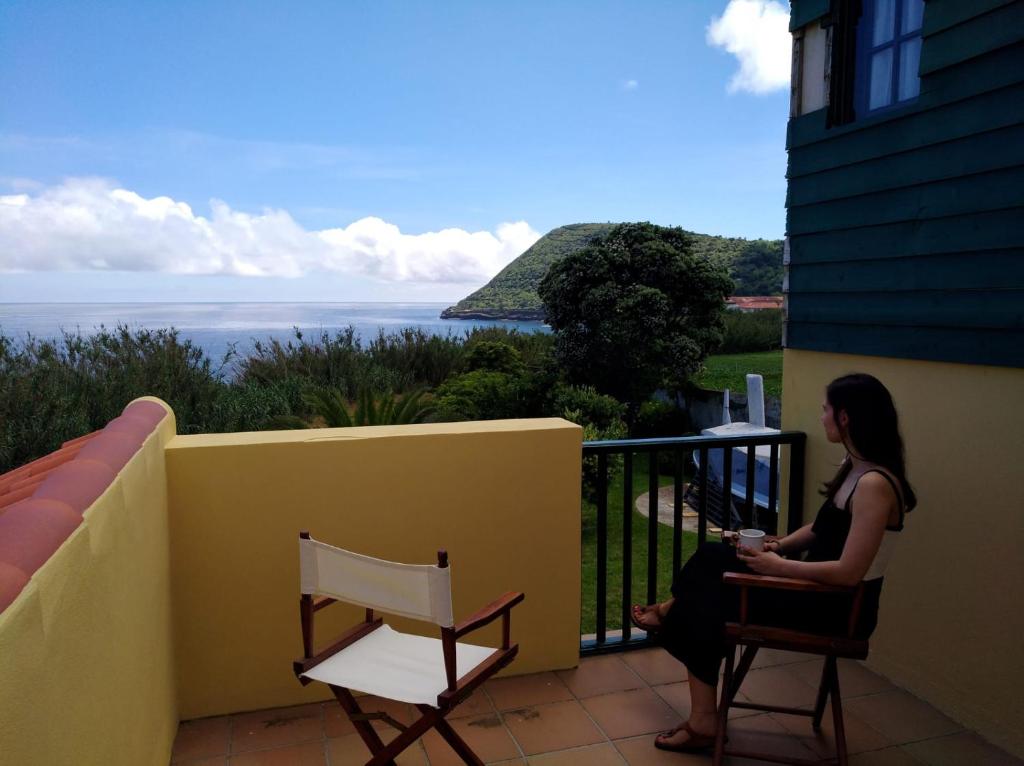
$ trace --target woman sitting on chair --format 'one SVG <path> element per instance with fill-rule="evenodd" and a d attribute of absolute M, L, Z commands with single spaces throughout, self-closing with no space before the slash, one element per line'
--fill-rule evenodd
<path fill-rule="evenodd" d="M 825 500 L 815 521 L 782 538 L 770 538 L 762 552 L 711 542 L 700 547 L 675 577 L 671 591 L 673 597 L 664 603 L 633 607 L 633 620 L 639 628 L 658 635 L 667 651 L 687 667 L 691 702 L 690 719 L 655 738 L 656 747 L 690 753 L 713 746 L 717 727 L 716 688 L 725 651 L 724 624 L 738 616 L 738 589 L 723 585 L 723 572 L 730 571 L 804 579 L 832 585 L 853 586 L 864 580 L 863 599 L 854 637 L 865 640 L 875 627 L 883 574 L 897 535 L 903 527 L 904 513 L 913 509 L 917 501 L 905 475 L 903 446 L 892 398 L 881 382 L 866 373 L 840 377 L 828 385 L 821 418 L 827 440 L 845 446 L 847 453 L 834 478 L 824 485 Z M 761 591 L 751 598 L 749 622 L 825 634 L 846 632 L 852 599 L 844 595 L 776 591 Z"/>

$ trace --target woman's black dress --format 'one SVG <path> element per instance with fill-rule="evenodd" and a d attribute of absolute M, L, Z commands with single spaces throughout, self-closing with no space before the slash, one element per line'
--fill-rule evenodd
<path fill-rule="evenodd" d="M 717 685 L 721 661 L 725 655 L 724 624 L 739 619 L 739 588 L 723 584 L 723 572 L 753 572 L 737 557 L 734 547 L 724 543 L 706 543 L 697 550 L 674 578 L 671 592 L 675 599 L 659 633 L 663 647 L 684 664 L 693 676 L 712 686 Z M 853 598 L 848 594 L 829 594 L 760 589 L 750 591 L 748 606 L 748 620 L 753 623 L 824 634 L 846 632 Z M 840 558 L 851 525 L 850 498 L 841 509 L 829 498 L 821 507 L 812 528 L 816 538 L 805 557 L 806 561 L 832 561 Z M 865 640 L 875 628 L 883 577 L 866 581 L 855 637 Z M 891 529 L 902 529 L 903 512 L 901 507 L 899 526 Z"/>

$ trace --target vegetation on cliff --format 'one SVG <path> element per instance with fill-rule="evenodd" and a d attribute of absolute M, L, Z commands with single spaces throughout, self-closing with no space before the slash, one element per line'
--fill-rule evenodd
<path fill-rule="evenodd" d="M 589 223 L 563 226 L 548 233 L 498 274 L 487 284 L 441 314 L 445 318 L 544 319 L 544 308 L 537 289 L 552 264 L 608 235 L 619 224 L 607 223 Z M 750 240 L 687 232 L 691 240 L 691 253 L 727 267 L 736 285 L 735 295 L 779 294 L 782 286 L 782 240 Z"/>

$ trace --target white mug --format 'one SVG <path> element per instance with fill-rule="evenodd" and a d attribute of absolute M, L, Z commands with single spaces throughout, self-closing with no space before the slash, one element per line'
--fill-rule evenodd
<path fill-rule="evenodd" d="M 754 529 L 744 529 L 739 531 L 739 537 L 738 544 L 748 549 L 759 551 L 764 549 L 765 537 L 765 531 Z"/>

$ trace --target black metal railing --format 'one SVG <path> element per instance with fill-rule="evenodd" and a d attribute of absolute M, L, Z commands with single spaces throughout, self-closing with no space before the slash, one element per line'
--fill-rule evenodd
<path fill-rule="evenodd" d="M 654 603 L 659 597 L 659 587 L 671 584 L 659 581 L 659 535 L 667 533 L 658 519 L 659 492 L 663 478 L 670 478 L 673 488 L 671 572 L 679 571 L 684 545 L 683 514 L 684 496 L 696 503 L 697 546 L 706 542 L 712 526 L 728 530 L 736 523 L 775 533 L 779 511 L 779 468 L 783 461 L 788 468 L 787 534 L 803 525 L 803 490 L 806 435 L 802 432 L 786 431 L 773 434 L 721 437 L 704 436 L 583 442 L 583 461 L 596 461 L 596 475 L 592 474 L 594 517 L 594 554 L 595 585 L 592 596 L 585 587 L 584 598 L 593 598 L 595 631 L 581 637 L 581 654 L 594 654 L 648 645 L 647 634 L 631 626 L 630 609 L 634 602 Z M 633 594 L 634 502 L 634 468 L 646 458 L 647 467 L 648 511 L 646 534 L 646 592 L 642 599 Z M 610 462 L 622 460 L 621 540 L 609 541 L 609 506 Z M 738 448 L 746 449 L 746 485 L 740 495 L 732 485 L 727 490 L 709 476 L 709 462 L 715 450 L 721 450 L 719 477 L 733 477 L 733 452 Z M 609 546 L 621 545 L 621 607 L 609 629 L 608 601 L 609 575 Z M 767 494 L 755 503 L 757 446 L 770 446 Z M 789 454 L 779 455 L 784 447 Z"/>

